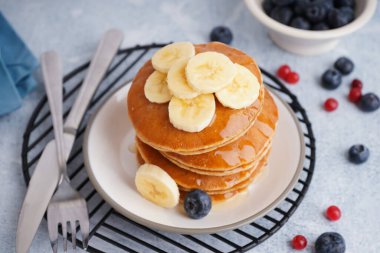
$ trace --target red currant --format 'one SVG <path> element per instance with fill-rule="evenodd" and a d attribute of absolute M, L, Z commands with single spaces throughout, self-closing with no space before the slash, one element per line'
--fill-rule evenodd
<path fill-rule="evenodd" d="M 330 98 L 325 101 L 324 106 L 325 110 L 330 112 L 335 110 L 335 108 L 336 110 L 338 106 L 338 102 L 337 100 L 333 98 Z"/>
<path fill-rule="evenodd" d="M 357 87 L 353 87 L 350 91 L 348 97 L 348 98 L 351 102 L 355 103 L 360 101 L 362 95 L 361 88 Z"/>
<path fill-rule="evenodd" d="M 293 248 L 297 250 L 301 250 L 305 248 L 307 245 L 307 240 L 304 236 L 300 235 L 296 235 L 292 240 L 292 244 Z"/>
<path fill-rule="evenodd" d="M 351 88 L 358 88 L 362 89 L 363 85 L 361 81 L 358 79 L 354 79 L 351 84 Z"/>
<path fill-rule="evenodd" d="M 277 73 L 277 75 L 281 78 L 285 80 L 288 75 L 291 71 L 290 67 L 287 65 L 282 65 L 278 68 Z"/>
<path fill-rule="evenodd" d="M 339 220 L 341 216 L 341 212 L 339 208 L 336 206 L 331 206 L 327 208 L 326 212 L 326 216 L 329 220 L 334 221 L 335 221 Z"/>
<path fill-rule="evenodd" d="M 299 77 L 298 73 L 294 72 L 291 72 L 287 75 L 286 80 L 287 82 L 291 84 L 295 84 L 299 81 Z"/>

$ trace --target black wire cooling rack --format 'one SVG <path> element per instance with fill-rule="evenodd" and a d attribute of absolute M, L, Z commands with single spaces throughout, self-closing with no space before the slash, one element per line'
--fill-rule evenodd
<path fill-rule="evenodd" d="M 275 233 L 284 225 L 300 204 L 307 191 L 311 181 L 315 165 L 315 141 L 311 124 L 304 109 L 293 94 L 274 76 L 262 69 L 265 83 L 272 88 L 290 105 L 297 117 L 304 132 L 306 153 L 303 171 L 296 185 L 283 202 L 265 216 L 249 224 L 230 231 L 206 235 L 184 235 L 157 231 L 139 224 L 121 215 L 107 204 L 96 191 L 89 180 L 84 167 L 82 152 L 83 135 L 90 116 L 102 102 L 105 97 L 132 78 L 142 64 L 151 57 L 152 53 L 166 44 L 152 44 L 124 49 L 119 51 L 105 77 L 91 102 L 77 134 L 76 140 L 68 161 L 68 171 L 73 184 L 86 200 L 88 204 L 91 230 L 88 251 L 96 253 L 101 252 L 212 252 L 220 253 L 225 252 L 244 252 L 263 242 Z M 53 138 L 53 131 L 46 96 L 39 103 L 32 114 L 25 131 L 22 149 L 22 169 L 26 184 L 28 185 L 30 178 L 47 142 Z M 86 71 L 89 65 L 89 61 L 69 73 L 64 78 L 64 118 L 68 115 L 77 92 L 82 83 Z M 81 245 L 80 238 L 77 238 L 77 245 Z"/>

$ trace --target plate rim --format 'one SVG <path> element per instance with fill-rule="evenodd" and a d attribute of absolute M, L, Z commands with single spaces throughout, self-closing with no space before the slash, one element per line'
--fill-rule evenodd
<path fill-rule="evenodd" d="M 131 220 L 147 227 L 157 229 L 161 231 L 183 234 L 210 234 L 234 229 L 250 223 L 262 217 L 274 209 L 279 203 L 285 199 L 296 184 L 302 171 L 305 159 L 305 153 L 306 151 L 303 131 L 298 119 L 289 105 L 277 94 L 276 90 L 266 85 L 265 86 L 270 92 L 273 95 L 282 103 L 289 112 L 295 122 L 300 140 L 300 156 L 297 168 L 290 182 L 283 192 L 274 200 L 268 205 L 260 211 L 244 219 L 227 225 L 204 228 L 182 228 L 173 226 L 165 225 L 145 219 L 128 211 L 115 201 L 104 191 L 99 183 L 96 179 L 91 168 L 88 155 L 88 149 L 89 135 L 94 121 L 101 110 L 111 97 L 122 89 L 131 85 L 132 81 L 129 80 L 106 96 L 90 118 L 86 127 L 83 143 L 83 157 L 86 171 L 92 184 L 96 190 L 108 204 L 122 215 Z"/>

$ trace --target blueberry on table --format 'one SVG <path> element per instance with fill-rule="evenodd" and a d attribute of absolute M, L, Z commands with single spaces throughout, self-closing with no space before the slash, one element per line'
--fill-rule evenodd
<path fill-rule="evenodd" d="M 205 192 L 201 190 L 197 189 L 187 193 L 184 199 L 184 208 L 188 216 L 193 219 L 199 219 L 204 217 L 207 216 L 211 209 L 212 205 L 211 199 L 209 195 Z"/>
<path fill-rule="evenodd" d="M 312 25 L 311 30 L 319 31 L 328 30 L 329 30 L 329 26 L 325 23 L 323 22 L 322 22 Z"/>
<path fill-rule="evenodd" d="M 360 100 L 359 103 L 359 108 L 363 111 L 368 112 L 372 112 L 377 110 L 380 106 L 380 100 L 378 96 L 376 94 L 372 93 L 368 93 L 364 95 L 363 95 Z"/>
<path fill-rule="evenodd" d="M 294 0 L 272 0 L 273 3 L 278 6 L 284 6 L 292 4 L 296 1 Z"/>
<path fill-rule="evenodd" d="M 346 248 L 344 239 L 340 234 L 333 232 L 326 232 L 319 236 L 315 244 L 315 252 L 318 253 L 344 253 Z"/>
<path fill-rule="evenodd" d="M 305 14 L 306 18 L 312 23 L 317 23 L 323 21 L 325 18 L 327 13 L 326 8 L 322 5 L 318 5 L 320 6 L 315 6 L 309 7 L 306 9 Z"/>
<path fill-rule="evenodd" d="M 339 87 L 342 81 L 342 77 L 340 73 L 337 70 L 333 69 L 328 69 L 322 76 L 322 86 L 327 89 L 331 90 L 335 89 Z"/>
<path fill-rule="evenodd" d="M 351 146 L 348 153 L 349 161 L 356 164 L 360 164 L 365 162 L 368 160 L 370 153 L 369 149 L 365 146 L 361 144 L 358 144 Z"/>
<path fill-rule="evenodd" d="M 353 8 L 355 5 L 355 0 L 334 0 L 334 3 L 336 7 L 347 7 L 345 6 Z"/>
<path fill-rule="evenodd" d="M 287 7 L 276 7 L 271 11 L 270 16 L 270 17 L 279 22 L 286 25 L 289 24 L 290 21 L 293 15 L 293 12 L 291 8 Z"/>
<path fill-rule="evenodd" d="M 275 6 L 272 1 L 273 0 L 264 0 L 262 4 L 263 9 L 266 14 L 269 15 L 271 11 Z"/>
<path fill-rule="evenodd" d="M 216 41 L 221 42 L 226 44 L 230 44 L 231 43 L 233 39 L 233 35 L 231 31 L 228 27 L 223 26 L 219 26 L 217 27 L 216 27 L 211 31 L 210 38 L 211 41 Z"/>
<path fill-rule="evenodd" d="M 338 9 L 333 9 L 329 11 L 327 15 L 327 21 L 330 27 L 334 28 L 338 28 L 343 26 L 349 23 L 350 21 L 350 15 L 346 12 L 342 11 Z"/>
<path fill-rule="evenodd" d="M 353 70 L 354 68 L 354 64 L 349 58 L 345 57 L 339 57 L 334 64 L 335 68 L 339 71 L 340 71 L 341 74 L 346 75 L 350 74 Z"/>
<path fill-rule="evenodd" d="M 310 25 L 309 21 L 302 17 L 295 17 L 295 19 L 294 17 L 290 23 L 290 26 L 296 28 L 305 30 L 309 30 L 310 29 Z"/>

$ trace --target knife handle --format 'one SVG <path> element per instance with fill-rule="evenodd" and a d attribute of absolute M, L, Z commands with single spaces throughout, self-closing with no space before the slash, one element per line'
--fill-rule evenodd
<path fill-rule="evenodd" d="M 44 84 L 47 96 L 51 114 L 53 124 L 54 134 L 57 152 L 58 162 L 61 172 L 65 173 L 66 169 L 66 164 L 64 143 L 63 136 L 63 112 L 62 108 L 63 106 L 62 95 L 63 91 L 62 72 L 62 66 L 60 58 L 58 54 L 54 51 L 49 51 L 42 54 L 41 59 L 42 71 L 44 80 Z"/>
<path fill-rule="evenodd" d="M 100 83 L 109 66 L 121 43 L 124 37 L 123 33 L 119 30 L 115 29 L 111 29 L 106 32 L 103 36 L 98 46 L 95 54 L 92 60 L 87 74 L 77 97 L 70 112 L 68 117 L 65 122 L 65 132 L 71 133 L 75 135 L 87 107 L 96 89 Z"/>

